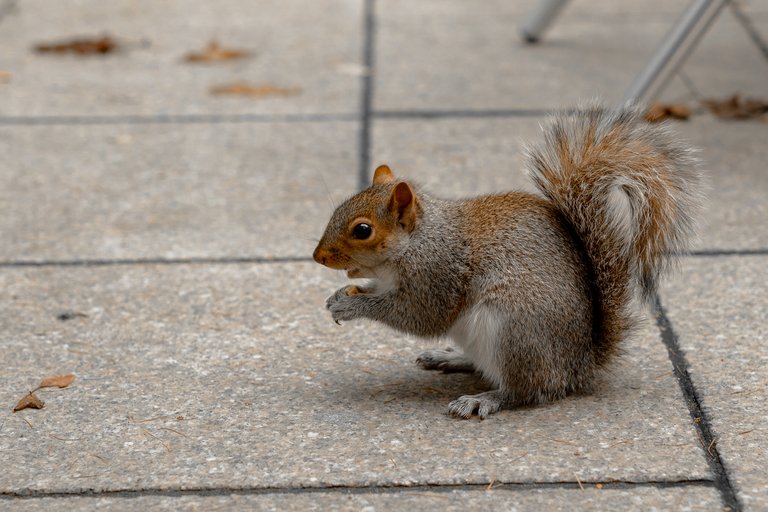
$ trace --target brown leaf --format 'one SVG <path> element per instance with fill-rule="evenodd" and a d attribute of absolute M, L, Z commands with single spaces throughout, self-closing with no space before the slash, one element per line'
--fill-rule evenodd
<path fill-rule="evenodd" d="M 7 83 L 11 81 L 12 76 L 10 72 L 0 70 L 0 83 Z"/>
<path fill-rule="evenodd" d="M 51 387 L 66 388 L 74 382 L 75 378 L 74 374 L 69 373 L 55 376 L 50 378 L 43 379 L 37 389 Z"/>
<path fill-rule="evenodd" d="M 655 122 L 659 122 L 670 118 L 682 120 L 688 119 L 692 113 L 690 108 L 686 105 L 681 103 L 672 103 L 668 104 L 657 102 L 652 105 L 645 115 L 645 120 L 652 123 Z"/>
<path fill-rule="evenodd" d="M 245 58 L 250 56 L 250 52 L 239 50 L 228 49 L 221 46 L 216 40 L 212 40 L 208 45 L 206 49 L 201 52 L 192 52 L 186 55 L 185 60 L 188 62 L 202 63 L 200 62 L 216 62 L 232 60 Z"/>
<path fill-rule="evenodd" d="M 748 98 L 742 100 L 739 95 L 734 95 L 724 100 L 705 100 L 701 102 L 716 116 L 723 119 L 751 119 L 763 117 L 768 111 L 768 102 L 761 100 Z"/>
<path fill-rule="evenodd" d="M 56 53 L 60 54 L 67 53 L 71 53 L 83 55 L 92 54 L 105 54 L 114 52 L 118 49 L 118 45 L 115 40 L 108 36 L 104 36 L 99 38 L 75 38 L 70 40 L 53 43 L 47 43 L 39 44 L 34 47 L 35 51 L 39 53 Z"/>
<path fill-rule="evenodd" d="M 210 89 L 210 93 L 214 95 L 237 95 L 255 97 L 280 96 L 291 96 L 298 95 L 302 90 L 298 88 L 287 88 L 275 86 L 269 84 L 259 85 L 252 85 L 242 82 L 237 83 L 215 86 Z"/>
<path fill-rule="evenodd" d="M 14 408 L 12 412 L 16 412 L 27 408 L 42 409 L 44 406 L 44 402 L 37 397 L 34 392 L 30 392 L 21 399 Z"/>

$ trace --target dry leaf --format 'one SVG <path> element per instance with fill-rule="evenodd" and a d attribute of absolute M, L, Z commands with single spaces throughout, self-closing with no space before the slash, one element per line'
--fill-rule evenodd
<path fill-rule="evenodd" d="M 14 408 L 12 412 L 16 412 L 27 408 L 42 409 L 44 406 L 44 402 L 37 397 L 34 392 L 30 392 L 21 399 Z"/>
<path fill-rule="evenodd" d="M 39 53 L 71 53 L 83 55 L 90 54 L 105 54 L 113 52 L 118 49 L 118 45 L 115 40 L 108 36 L 104 36 L 99 38 L 77 38 L 56 43 L 38 44 L 33 48 Z"/>
<path fill-rule="evenodd" d="M 232 60 L 245 58 L 250 56 L 250 52 L 239 50 L 228 49 L 223 47 L 216 41 L 212 40 L 206 49 L 198 53 L 193 52 L 186 55 L 185 60 L 188 62 L 215 62 Z"/>
<path fill-rule="evenodd" d="M 7 83 L 11 81 L 12 76 L 10 72 L 0 70 L 0 83 Z"/>
<path fill-rule="evenodd" d="M 298 95 L 302 90 L 298 88 L 287 88 L 275 86 L 267 84 L 261 85 L 252 85 L 242 82 L 225 85 L 215 86 L 210 89 L 210 93 L 216 95 L 237 95 L 255 97 L 280 96 L 293 96 Z"/>
<path fill-rule="evenodd" d="M 645 115 L 645 120 L 649 122 L 659 122 L 670 118 L 682 120 L 688 119 L 692 113 L 690 108 L 686 105 L 681 103 L 672 103 L 668 104 L 657 102 L 652 105 Z"/>
<path fill-rule="evenodd" d="M 49 387 L 65 388 L 72 384 L 75 379 L 75 375 L 70 373 L 71 374 L 65 374 L 59 375 L 49 378 L 42 380 L 37 389 Z"/>
<path fill-rule="evenodd" d="M 723 119 L 749 119 L 760 118 L 764 116 L 768 113 L 768 102 L 756 99 L 741 99 L 739 95 L 734 95 L 724 100 L 705 100 L 701 102 L 716 116 Z"/>

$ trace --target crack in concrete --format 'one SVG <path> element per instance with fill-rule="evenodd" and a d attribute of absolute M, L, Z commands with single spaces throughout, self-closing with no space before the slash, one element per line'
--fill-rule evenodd
<path fill-rule="evenodd" d="M 594 480 L 543 482 L 502 482 L 494 481 L 470 484 L 439 484 L 406 485 L 394 484 L 388 485 L 354 486 L 335 485 L 320 487 L 225 487 L 170 489 L 156 488 L 60 492 L 33 491 L 0 492 L 0 502 L 21 499 L 91 497 L 101 498 L 106 497 L 131 498 L 142 496 L 163 496 L 167 497 L 190 496 L 253 495 L 286 494 L 336 493 L 347 494 L 377 494 L 407 492 L 436 492 L 505 490 L 510 492 L 543 489 L 583 490 L 587 485 L 604 490 L 629 490 L 639 488 L 660 488 L 711 487 L 716 486 L 716 481 L 704 479 L 628 481 L 609 479 L 605 481 Z"/>

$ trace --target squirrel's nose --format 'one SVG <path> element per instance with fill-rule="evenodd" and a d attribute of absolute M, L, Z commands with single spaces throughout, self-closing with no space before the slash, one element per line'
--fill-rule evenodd
<path fill-rule="evenodd" d="M 325 265 L 327 260 L 327 253 L 324 251 L 319 247 L 318 247 L 314 250 L 313 255 L 313 259 L 318 263 Z"/>

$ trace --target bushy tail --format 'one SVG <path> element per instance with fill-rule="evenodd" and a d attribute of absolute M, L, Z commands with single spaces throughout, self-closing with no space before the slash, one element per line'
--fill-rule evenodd
<path fill-rule="evenodd" d="M 544 144 L 528 150 L 529 172 L 540 191 L 558 207 L 579 237 L 592 264 L 601 322 L 595 338 L 599 364 L 608 360 L 621 339 L 634 324 L 631 306 L 637 290 L 646 302 L 654 295 L 659 277 L 687 247 L 695 229 L 695 218 L 702 203 L 702 177 L 691 149 L 674 139 L 663 126 L 646 124 L 639 110 L 632 108 L 612 110 L 590 107 L 574 113 L 558 117 L 546 128 Z"/>

